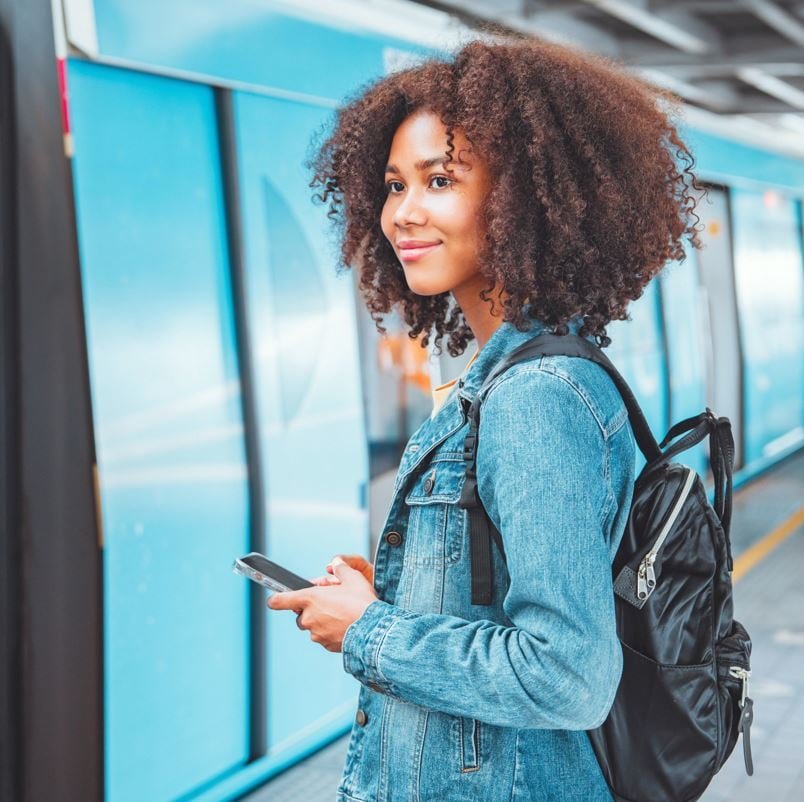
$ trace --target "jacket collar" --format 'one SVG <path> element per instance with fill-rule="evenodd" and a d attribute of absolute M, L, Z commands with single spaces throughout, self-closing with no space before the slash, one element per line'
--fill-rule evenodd
<path fill-rule="evenodd" d="M 500 359 L 520 345 L 547 330 L 548 326 L 539 320 L 527 319 L 528 327 L 525 331 L 518 330 L 512 323 L 505 321 L 492 333 L 462 380 L 458 382 L 435 416 L 426 420 L 411 438 L 401 460 L 396 484 L 397 488 L 416 467 L 434 448 L 466 423 L 466 414 L 461 398 L 469 402 L 473 401 L 485 378 Z M 582 323 L 581 316 L 568 321 L 569 332 L 576 335 Z"/>
<path fill-rule="evenodd" d="M 503 322 L 493 333 L 478 354 L 476 359 L 468 371 L 462 382 L 458 383 L 460 395 L 470 401 L 475 398 L 484 380 L 497 362 L 520 345 L 529 340 L 548 330 L 548 326 L 540 320 L 527 319 L 529 326 L 525 331 L 520 331 L 511 322 Z M 581 316 L 569 320 L 568 325 L 571 334 L 577 334 L 582 324 Z"/>

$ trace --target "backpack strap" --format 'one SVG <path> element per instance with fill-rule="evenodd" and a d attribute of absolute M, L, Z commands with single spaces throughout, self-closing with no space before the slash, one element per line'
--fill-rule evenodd
<path fill-rule="evenodd" d="M 584 338 L 577 335 L 558 335 L 543 333 L 527 341 L 502 358 L 487 375 L 472 402 L 461 399 L 470 424 L 464 444 L 464 461 L 466 465 L 466 475 L 458 505 L 469 510 L 471 547 L 472 605 L 490 605 L 492 598 L 491 539 L 494 539 L 504 560 L 506 559 L 501 535 L 484 510 L 477 491 L 476 463 L 480 408 L 484 396 L 496 378 L 513 365 L 540 356 L 562 355 L 589 359 L 601 365 L 611 376 L 625 403 L 637 444 L 648 462 L 661 459 L 662 453 L 633 394 L 625 381 L 602 350 Z"/>
<path fill-rule="evenodd" d="M 465 479 L 458 505 L 469 510 L 469 525 L 470 533 L 472 605 L 491 605 L 492 599 L 491 540 L 495 541 L 503 559 L 506 559 L 503 543 L 501 535 L 483 508 L 477 489 L 476 458 L 476 450 L 479 422 L 480 395 L 471 403 L 467 414 L 470 424 L 464 443 Z M 461 396 L 461 402 L 465 404 L 466 400 Z"/>
<path fill-rule="evenodd" d="M 653 435 L 641 409 L 628 384 L 601 349 L 586 339 L 577 335 L 565 335 L 541 334 L 526 342 L 508 354 L 496 364 L 487 376 L 478 392 L 478 396 L 482 395 L 485 388 L 491 385 L 496 377 L 513 365 L 537 356 L 547 356 L 560 355 L 585 358 L 597 363 L 606 370 L 614 382 L 626 406 L 637 444 L 648 463 L 660 457 L 661 451 Z"/>
<path fill-rule="evenodd" d="M 730 420 L 726 417 L 717 417 L 707 406 L 704 412 L 681 421 L 671 428 L 659 445 L 662 448 L 680 434 L 688 432 L 683 438 L 665 450 L 661 458 L 656 464 L 664 464 L 677 454 L 686 450 L 709 436 L 709 459 L 713 477 L 715 493 L 713 506 L 724 530 L 727 552 L 728 570 L 733 571 L 733 561 L 730 538 L 730 525 L 732 509 L 733 469 L 735 449 Z"/>

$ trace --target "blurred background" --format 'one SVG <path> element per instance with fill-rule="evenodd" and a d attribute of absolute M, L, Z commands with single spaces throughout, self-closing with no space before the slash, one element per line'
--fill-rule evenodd
<path fill-rule="evenodd" d="M 670 89 L 686 102 L 682 130 L 710 199 L 700 207 L 705 248 L 666 268 L 630 310 L 632 320 L 610 324 L 608 354 L 634 390 L 658 440 L 676 421 L 710 408 L 731 420 L 736 443 L 734 530 L 736 612 L 755 637 L 755 680 L 754 777 L 746 779 L 739 747 L 704 799 L 804 799 L 804 764 L 799 745 L 804 723 L 804 593 L 797 580 L 803 553 L 804 406 L 802 222 L 804 191 L 804 3 L 790 0 L 566 1 L 249 0 L 0 0 L 0 524 L 0 799 L 12 801 L 333 800 L 359 689 L 336 655 L 300 636 L 292 616 L 267 616 L 262 592 L 231 572 L 232 559 L 255 549 L 307 578 L 319 574 L 334 553 L 375 554 L 403 445 L 432 409 L 431 389 L 459 374 L 477 346 L 456 358 L 420 346 L 393 314 L 381 338 L 357 295 L 355 270 L 336 274 L 336 243 L 322 206 L 313 205 L 303 162 L 312 136 L 360 84 L 475 38 L 540 37 L 615 57 L 644 79 Z M 681 455 L 712 487 L 706 442 Z"/>

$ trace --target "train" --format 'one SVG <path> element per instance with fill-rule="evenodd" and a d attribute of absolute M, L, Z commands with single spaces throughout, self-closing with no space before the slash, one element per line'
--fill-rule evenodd
<path fill-rule="evenodd" d="M 439 10 L 397 0 L 339 2 L 92 0 L 0 2 L 0 277 L 3 303 L 1 420 L 3 547 L 0 563 L 2 598 L 2 799 L 41 800 L 58 786 L 61 798 L 115 802 L 236 799 L 350 730 L 358 688 L 335 655 L 300 637 L 292 616 L 267 615 L 262 594 L 231 571 L 232 559 L 255 549 L 303 576 L 317 576 L 335 553 L 375 553 L 402 449 L 432 408 L 431 388 L 458 375 L 476 347 L 455 358 L 409 338 L 403 321 L 392 312 L 380 337 L 358 294 L 355 270 L 336 272 L 336 245 L 323 207 L 313 204 L 304 162 L 313 134 L 326 128 L 340 102 L 365 82 L 478 36 Z M 804 215 L 804 157 L 738 131 L 690 107 L 680 131 L 696 156 L 694 171 L 708 192 L 698 210 L 705 247 L 666 267 L 629 309 L 630 320 L 610 323 L 607 354 L 631 385 L 658 440 L 678 421 L 708 408 L 730 419 L 735 439 L 735 488 L 754 479 L 804 446 Z M 681 455 L 711 485 L 706 442 Z"/>

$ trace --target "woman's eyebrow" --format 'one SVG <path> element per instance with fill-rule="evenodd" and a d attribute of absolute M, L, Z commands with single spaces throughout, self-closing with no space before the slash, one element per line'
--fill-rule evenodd
<path fill-rule="evenodd" d="M 446 156 L 442 155 L 422 160 L 421 160 L 413 164 L 415 169 L 421 171 L 425 170 L 437 164 L 443 164 L 448 160 Z M 386 173 L 390 172 L 399 174 L 400 172 L 398 166 L 389 163 L 385 168 Z"/>

